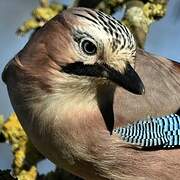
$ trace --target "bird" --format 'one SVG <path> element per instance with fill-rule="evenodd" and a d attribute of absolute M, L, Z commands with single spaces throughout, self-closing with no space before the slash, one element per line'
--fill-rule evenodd
<path fill-rule="evenodd" d="M 58 166 L 84 179 L 90 180 L 121 179 L 180 179 L 180 149 L 174 147 L 179 144 L 172 140 L 166 129 L 173 122 L 179 123 L 180 93 L 180 68 L 179 63 L 146 52 L 137 48 L 135 40 L 129 29 L 114 18 L 97 10 L 77 7 L 67 9 L 49 21 L 41 28 L 34 32 L 25 47 L 6 65 L 1 77 L 6 84 L 11 103 L 23 128 L 34 145 L 42 154 Z M 149 140 L 148 130 L 162 142 L 153 139 Z M 144 128 L 144 124 L 150 125 L 150 129 Z M 123 133 L 131 130 L 136 134 Z M 145 133 L 146 137 L 141 136 L 137 133 Z M 176 133 L 177 124 L 172 131 Z M 154 132 L 154 126 L 159 128 Z M 179 138 L 178 134 L 173 136 Z"/>

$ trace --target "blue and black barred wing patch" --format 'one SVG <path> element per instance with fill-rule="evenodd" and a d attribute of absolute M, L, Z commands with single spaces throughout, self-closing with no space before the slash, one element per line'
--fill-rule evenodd
<path fill-rule="evenodd" d="M 161 146 L 165 148 L 167 147 L 172 148 L 170 147 L 180 146 L 180 116 L 176 114 L 171 114 L 171 115 L 159 117 L 154 118 L 152 117 L 129 124 L 125 127 L 120 127 L 113 130 L 114 133 L 127 142 L 144 147 L 156 147 Z"/>

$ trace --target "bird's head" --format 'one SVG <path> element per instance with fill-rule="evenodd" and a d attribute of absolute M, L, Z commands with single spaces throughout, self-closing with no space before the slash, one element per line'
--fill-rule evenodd
<path fill-rule="evenodd" d="M 98 78 L 103 83 L 102 79 L 110 81 L 109 80 L 126 89 L 131 92 L 136 94 L 140 94 L 144 93 L 144 87 L 142 82 L 138 75 L 134 69 L 134 62 L 136 50 L 136 44 L 133 36 L 127 27 L 123 25 L 114 18 L 103 13 L 99 11 L 82 8 L 74 8 L 66 11 L 62 14 L 62 18 L 66 26 L 69 30 L 71 46 L 71 51 L 73 54 L 73 62 L 68 63 L 62 66 L 62 71 L 69 74 L 73 74 L 79 76 Z"/>
<path fill-rule="evenodd" d="M 136 44 L 132 34 L 126 27 L 112 17 L 98 11 L 85 8 L 73 8 L 64 11 L 64 12 L 54 18 L 33 34 L 30 40 L 22 51 L 18 55 L 16 59 L 17 64 L 24 69 L 32 76 L 38 78 L 42 81 L 46 82 L 46 79 L 50 78 L 51 74 L 55 75 L 57 78 L 52 77 L 50 81 L 64 77 L 68 77 L 72 79 L 83 80 L 97 81 L 99 83 L 112 82 L 135 94 L 142 94 L 144 91 L 144 87 L 140 78 L 134 69 L 134 61 L 136 50 Z M 7 66 L 3 74 L 3 78 L 6 79 L 6 72 L 9 66 Z M 53 83 L 57 85 L 58 81 Z"/>

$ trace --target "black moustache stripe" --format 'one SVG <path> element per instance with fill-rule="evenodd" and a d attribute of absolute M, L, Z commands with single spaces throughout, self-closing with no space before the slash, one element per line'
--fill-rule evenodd
<path fill-rule="evenodd" d="M 135 94 L 143 94 L 144 92 L 144 87 L 143 83 L 138 75 L 128 62 L 127 64 L 124 73 L 122 73 L 118 71 L 106 64 L 100 64 L 96 63 L 92 65 L 88 65 L 84 64 L 81 62 L 75 62 L 62 67 L 62 71 L 69 74 L 74 74 L 80 76 L 102 77 L 104 77 L 110 80 L 118 85 Z"/>
<path fill-rule="evenodd" d="M 73 74 L 77 75 L 82 76 L 103 77 L 102 74 L 104 70 L 104 68 L 98 64 L 90 65 L 86 65 L 81 62 L 74 62 L 76 63 L 72 63 L 62 67 L 62 71 L 69 74 Z"/>

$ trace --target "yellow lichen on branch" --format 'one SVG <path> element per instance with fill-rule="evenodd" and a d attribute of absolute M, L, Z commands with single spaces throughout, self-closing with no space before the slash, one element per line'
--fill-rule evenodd
<path fill-rule="evenodd" d="M 157 20 L 161 18 L 165 15 L 167 8 L 167 0 L 156 1 L 150 0 L 148 1 L 150 2 L 144 3 L 143 1 L 137 0 L 131 0 L 133 1 L 128 1 L 126 4 L 126 8 L 123 20 L 123 23 L 130 28 L 131 32 L 134 34 L 138 47 L 143 48 L 144 48 L 145 41 L 151 24 Z"/>
<path fill-rule="evenodd" d="M 152 20 L 152 22 L 153 22 L 158 19 L 163 17 L 165 14 L 167 10 L 167 3 L 149 3 L 149 2 L 145 4 L 143 8 L 143 13 L 144 11 L 145 16 Z"/>
<path fill-rule="evenodd" d="M 58 3 L 53 3 L 55 2 L 48 4 L 48 0 L 41 0 L 40 5 L 39 7 L 35 8 L 32 12 L 32 18 L 27 20 L 21 25 L 17 31 L 18 34 L 23 35 L 31 30 L 33 30 L 37 28 L 41 27 L 48 21 L 55 16 L 65 8 L 65 6 Z"/>
<path fill-rule="evenodd" d="M 4 116 L 0 115 L 0 129 L 3 123 L 3 117 Z"/>
<path fill-rule="evenodd" d="M 34 147 L 28 139 L 18 120 L 14 112 L 8 119 L 6 120 L 2 126 L 2 128 L 1 132 L 4 136 L 6 140 L 10 143 L 12 147 L 12 151 L 14 156 L 13 163 L 12 168 L 13 166 L 13 172 L 16 177 L 20 180 L 32 180 L 36 179 L 37 175 L 37 170 L 36 166 L 37 162 L 43 159 L 43 157 Z"/>

